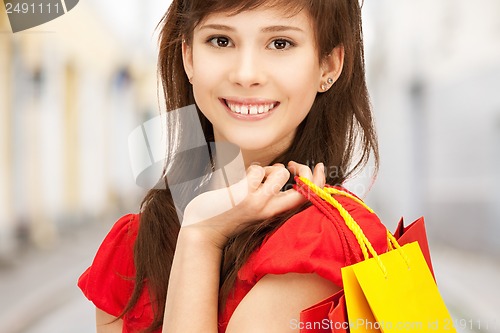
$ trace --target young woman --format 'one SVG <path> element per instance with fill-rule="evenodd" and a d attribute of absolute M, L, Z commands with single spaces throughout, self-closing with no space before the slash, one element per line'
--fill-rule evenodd
<path fill-rule="evenodd" d="M 159 72 L 163 83 L 168 111 L 196 104 L 206 141 L 229 142 L 240 148 L 246 170 L 247 194 L 235 207 L 217 215 L 204 218 L 204 211 L 185 211 L 182 229 L 169 189 L 151 190 L 143 201 L 140 214 L 126 215 L 116 223 L 102 244 L 91 267 L 80 277 L 79 286 L 97 307 L 97 332 L 294 332 L 300 311 L 335 293 L 342 287 L 340 268 L 349 263 L 339 238 L 355 236 L 341 234 L 323 214 L 293 189 L 281 190 L 291 184 L 290 175 L 307 177 L 320 187 L 341 184 L 364 165 L 371 154 L 379 160 L 369 101 L 365 83 L 360 4 L 354 0 L 174 0 L 162 21 L 160 37 Z M 344 198 L 342 203 L 360 225 L 378 252 L 386 250 L 386 230 L 375 215 L 366 213 L 360 205 Z M 208 192 L 203 199 L 217 206 L 217 194 Z M 188 221 L 195 214 L 197 221 Z M 313 170 L 308 167 L 318 162 Z"/>

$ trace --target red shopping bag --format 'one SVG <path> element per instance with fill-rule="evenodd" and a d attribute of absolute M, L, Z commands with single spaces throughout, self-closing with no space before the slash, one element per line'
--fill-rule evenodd
<path fill-rule="evenodd" d="M 403 218 L 401 218 L 395 231 L 393 235 L 397 239 L 399 244 L 402 245 L 408 244 L 417 241 L 419 245 L 429 268 L 435 278 L 431 260 L 430 252 L 427 239 L 426 230 L 423 217 L 421 217 L 409 225 L 405 227 L 404 224 Z"/>
<path fill-rule="evenodd" d="M 300 332 L 303 333 L 317 333 L 322 332 L 326 333 L 333 332 L 339 333 L 344 332 L 348 332 L 347 310 L 343 290 L 340 290 L 339 292 L 312 306 L 304 310 L 300 314 L 300 321 L 302 325 Z"/>

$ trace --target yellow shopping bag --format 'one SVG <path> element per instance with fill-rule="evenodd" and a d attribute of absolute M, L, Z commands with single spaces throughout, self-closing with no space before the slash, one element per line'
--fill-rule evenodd
<path fill-rule="evenodd" d="M 394 332 L 409 331 L 432 332 L 456 332 L 451 324 L 452 320 L 442 299 L 417 242 L 414 242 L 381 255 L 344 268 L 342 272 L 347 309 L 351 332 L 365 332 L 369 331 Z"/>
<path fill-rule="evenodd" d="M 430 332 L 456 332 L 452 319 L 443 301 L 431 272 L 417 241 L 401 247 L 391 233 L 387 232 L 390 247 L 390 251 L 383 254 L 377 254 L 359 226 L 341 204 L 332 197 L 331 193 L 343 195 L 349 195 L 332 188 L 321 189 L 305 178 L 300 177 L 301 181 L 307 185 L 314 193 L 337 209 L 348 227 L 354 234 L 361 248 L 365 260 L 342 269 L 342 277 L 350 332 L 405 332 L 409 331 Z"/>

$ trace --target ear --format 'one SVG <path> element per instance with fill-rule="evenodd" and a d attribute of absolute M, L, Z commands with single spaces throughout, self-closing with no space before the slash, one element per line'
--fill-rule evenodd
<path fill-rule="evenodd" d="M 193 59 L 192 48 L 183 38 L 182 47 L 182 57 L 184 69 L 187 76 L 190 81 L 193 76 L 194 71 L 193 70 Z"/>
<path fill-rule="evenodd" d="M 333 49 L 331 53 L 324 58 L 321 65 L 321 69 L 320 82 L 318 88 L 318 92 L 324 92 L 328 90 L 339 77 L 342 71 L 344 62 L 344 47 L 341 43 Z"/>

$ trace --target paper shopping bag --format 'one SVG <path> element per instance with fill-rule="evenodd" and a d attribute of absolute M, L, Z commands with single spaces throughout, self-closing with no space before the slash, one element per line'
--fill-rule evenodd
<path fill-rule="evenodd" d="M 349 332 L 349 326 L 363 326 L 363 332 L 380 332 L 379 325 L 375 324 L 369 325 L 377 322 L 374 316 L 352 269 L 348 269 L 343 272 L 344 286 L 350 283 L 354 283 L 355 287 L 350 286 L 351 298 L 359 299 L 358 306 L 363 309 L 352 309 L 351 317 L 352 321 L 349 320 L 345 300 L 344 289 L 320 302 L 304 310 L 300 313 L 301 333 L 318 333 L 323 332 L 344 333 Z M 401 246 L 415 241 L 419 241 L 419 246 L 426 249 L 427 257 L 424 256 L 429 269 L 432 268 L 428 247 L 424 221 L 422 217 L 405 227 L 401 218 L 394 235 Z M 448 327 L 451 321 L 443 323 Z M 356 316 L 359 320 L 353 320 Z M 350 277 L 345 277 L 348 273 Z"/>
<path fill-rule="evenodd" d="M 344 268 L 342 270 L 346 303 L 351 332 L 399 332 L 403 331 L 436 332 L 456 332 L 452 325 L 452 319 L 440 295 L 428 265 L 417 242 L 413 242 L 378 256 Z"/>
<path fill-rule="evenodd" d="M 404 224 L 403 218 L 401 218 L 393 235 L 397 240 L 400 245 L 407 244 L 416 241 L 418 242 L 425 259 L 430 270 L 434 277 L 434 275 L 430 253 L 424 220 L 425 218 L 421 217 L 409 225 L 405 227 Z"/>
<path fill-rule="evenodd" d="M 365 256 L 365 261 L 343 268 L 342 273 L 344 290 L 301 312 L 301 333 L 334 332 L 373 332 L 420 331 L 455 332 L 451 318 L 438 291 L 433 277 L 432 268 L 423 217 L 404 228 L 402 218 L 394 235 L 388 234 L 388 242 L 393 245 L 388 252 L 378 256 L 360 228 L 350 215 L 331 195 L 343 195 L 360 203 L 360 199 L 340 189 L 328 188 L 320 189 L 306 179 L 296 178 L 297 183 L 296 190 L 307 198 L 329 218 L 331 209 L 338 209 L 345 222 L 344 226 L 354 233 Z M 325 318 L 331 325 L 315 327 L 310 324 L 324 322 Z M 368 251 L 374 258 L 368 258 Z M 370 211 L 372 210 L 361 202 Z"/>
<path fill-rule="evenodd" d="M 339 292 L 304 310 L 300 313 L 301 333 L 329 333 L 333 332 L 338 333 L 347 333 L 349 330 L 347 319 L 347 312 L 343 289 L 339 291 Z"/>

